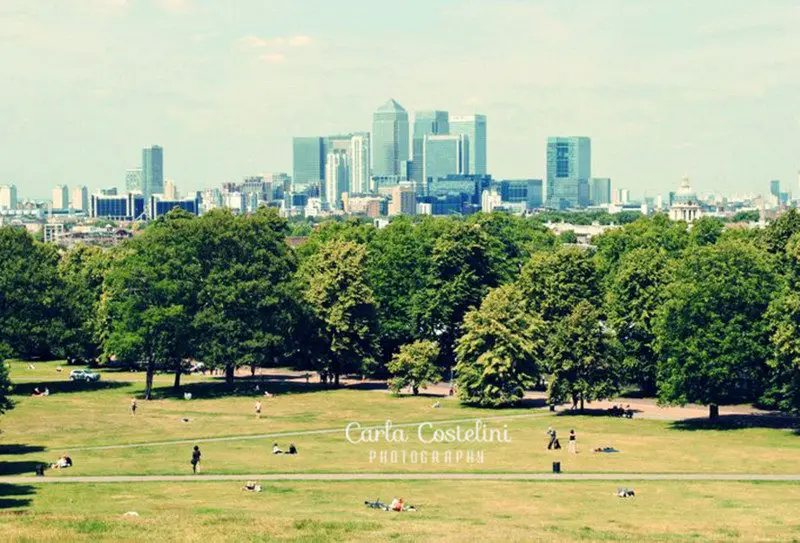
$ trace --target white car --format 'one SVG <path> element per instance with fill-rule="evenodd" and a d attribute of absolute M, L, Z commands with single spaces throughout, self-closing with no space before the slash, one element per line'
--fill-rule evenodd
<path fill-rule="evenodd" d="M 78 370 L 73 370 L 70 374 L 70 379 L 73 381 L 96 382 L 100 380 L 100 373 L 92 372 L 88 370 L 76 369 Z"/>

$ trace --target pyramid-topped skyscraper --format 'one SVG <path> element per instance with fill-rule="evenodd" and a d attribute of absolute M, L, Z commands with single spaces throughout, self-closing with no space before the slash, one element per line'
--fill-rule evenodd
<path fill-rule="evenodd" d="M 376 110 L 373 116 L 372 148 L 373 152 L 373 176 L 407 176 L 407 162 L 409 158 L 409 125 L 407 112 L 395 99 L 390 99 Z"/>

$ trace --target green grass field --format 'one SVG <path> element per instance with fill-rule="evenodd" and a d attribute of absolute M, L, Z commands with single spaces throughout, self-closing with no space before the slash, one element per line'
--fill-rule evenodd
<path fill-rule="evenodd" d="M 74 384 L 67 380 L 71 366 L 56 373 L 57 363 L 35 363 L 35 371 L 16 361 L 10 370 L 16 389 L 16 408 L 0 418 L 0 476 L 31 476 L 37 463 L 49 463 L 65 452 L 76 462 L 69 470 L 49 470 L 46 476 L 189 474 L 191 446 L 198 441 L 203 453 L 202 470 L 204 474 L 479 472 L 533 473 L 550 471 L 552 461 L 558 460 L 568 473 L 739 473 L 798 474 L 800 437 L 792 428 L 736 427 L 709 430 L 693 423 L 552 414 L 541 406 L 504 410 L 480 410 L 461 407 L 454 399 L 443 397 L 441 409 L 432 409 L 433 397 L 393 397 L 382 390 L 324 390 L 298 382 L 268 381 L 259 384 L 277 395 L 264 401 L 262 419 L 254 417 L 255 381 L 239 380 L 237 394 L 227 395 L 217 377 L 188 375 L 183 382 L 195 398 L 189 401 L 170 395 L 171 375 L 156 376 L 157 400 L 142 402 L 135 418 L 129 413 L 130 398 L 142 392 L 144 375 L 104 370 L 99 385 Z M 589 540 L 630 539 L 767 540 L 800 538 L 799 489 L 795 483 L 640 482 L 635 500 L 619 500 L 612 491 L 627 482 L 589 482 L 433 481 L 282 482 L 267 484 L 263 494 L 241 492 L 241 482 L 194 482 L 178 483 L 0 485 L 0 540 L 143 539 L 155 529 L 166 540 L 271 539 L 330 540 L 388 539 Z M 483 419 L 493 428 L 506 429 L 511 443 L 420 444 L 415 423 Z M 343 430 L 349 422 L 382 426 L 386 420 L 407 425 L 408 443 L 348 443 Z M 420 512 L 401 515 L 365 510 L 363 500 L 379 497 L 387 501 L 399 494 L 420 505 Z M 547 452 L 545 430 L 549 425 L 559 429 L 564 450 Z M 483 453 L 483 462 L 445 462 L 445 453 Z M 269 454 L 273 440 L 285 449 L 291 441 L 299 447 L 298 457 Z M 579 455 L 566 452 L 566 435 L 572 427 L 579 436 Z M 446 422 L 426 428 L 426 439 L 433 429 L 470 428 L 470 422 Z M 52 394 L 47 398 L 29 396 L 34 386 L 47 386 Z M 590 453 L 595 446 L 614 446 L 619 454 Z M 398 454 L 398 462 L 379 462 L 380 451 Z M 411 461 L 410 452 L 427 454 L 428 462 Z M 123 518 L 123 512 L 139 511 L 139 518 Z M 140 443 L 147 446 L 94 449 Z M 269 437 L 287 431 L 302 435 Z"/>

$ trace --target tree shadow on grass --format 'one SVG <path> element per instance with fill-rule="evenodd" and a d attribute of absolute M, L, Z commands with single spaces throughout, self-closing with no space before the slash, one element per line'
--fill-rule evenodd
<path fill-rule="evenodd" d="M 17 485 L 0 483 L 0 510 L 7 509 L 12 509 L 26 507 L 30 505 L 31 499 L 27 497 L 21 499 L 20 496 L 31 496 L 35 491 L 34 487 L 27 485 Z"/>
<path fill-rule="evenodd" d="M 776 412 L 777 413 L 740 414 L 722 415 L 713 420 L 706 417 L 674 421 L 671 425 L 672 429 L 687 431 L 710 430 L 737 430 L 751 428 L 784 429 L 794 429 L 795 434 L 800 435 L 800 418 Z"/>
<path fill-rule="evenodd" d="M 132 383 L 125 381 L 101 381 L 89 383 L 80 381 L 45 381 L 41 382 L 30 382 L 14 384 L 12 394 L 22 396 L 29 396 L 33 394 L 35 387 L 42 391 L 47 388 L 51 394 L 77 393 L 104 390 L 122 388 L 130 385 Z M 40 397 L 43 401 L 47 401 L 47 397 Z"/>
<path fill-rule="evenodd" d="M 182 385 L 179 392 L 175 391 L 171 385 L 162 386 L 153 389 L 153 398 L 183 398 L 186 393 L 190 393 L 193 399 L 208 399 L 232 396 L 264 397 L 266 391 L 273 395 L 290 394 L 300 394 L 336 390 L 335 386 L 318 383 L 309 383 L 278 379 L 270 379 L 265 376 L 258 376 L 252 377 L 236 377 L 233 387 L 228 386 L 222 376 L 212 380 Z M 339 387 L 344 390 L 347 387 Z"/>
<path fill-rule="evenodd" d="M 45 448 L 41 446 L 36 446 L 17 444 L 0 444 L 0 455 L 13 455 L 15 454 L 20 455 L 33 453 L 37 452 L 41 452 L 45 450 Z"/>
<path fill-rule="evenodd" d="M 628 420 L 626 417 L 611 414 L 608 409 L 592 408 L 586 408 L 583 410 L 575 409 L 575 410 L 567 408 L 556 413 L 557 416 L 577 416 L 600 417 L 604 417 Z M 642 410 L 632 409 L 635 419 L 636 413 L 640 413 Z"/>

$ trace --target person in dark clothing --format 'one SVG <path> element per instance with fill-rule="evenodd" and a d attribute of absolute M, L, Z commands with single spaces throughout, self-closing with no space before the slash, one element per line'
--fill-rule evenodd
<path fill-rule="evenodd" d="M 293 455 L 299 454 L 298 453 L 297 449 L 293 443 L 291 443 L 286 454 Z"/>
<path fill-rule="evenodd" d="M 198 446 L 194 446 L 193 452 L 192 453 L 192 457 L 191 461 L 193 473 L 197 473 L 200 463 L 201 453 Z"/>
<path fill-rule="evenodd" d="M 547 448 L 548 450 L 555 449 L 559 449 L 561 448 L 557 438 L 557 434 L 556 430 L 551 427 L 549 427 L 546 433 L 550 438 Z"/>

